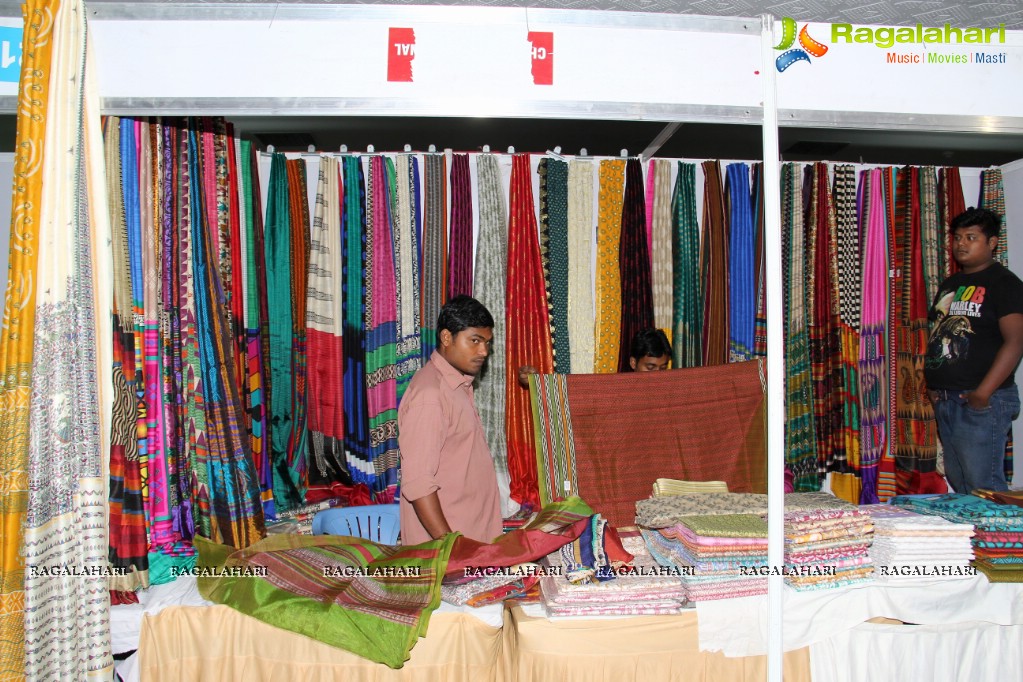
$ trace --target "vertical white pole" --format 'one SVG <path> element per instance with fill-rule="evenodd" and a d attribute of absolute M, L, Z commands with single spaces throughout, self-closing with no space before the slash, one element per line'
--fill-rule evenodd
<path fill-rule="evenodd" d="M 778 567 L 784 564 L 784 532 L 785 386 L 783 332 L 783 285 L 780 198 L 780 161 L 778 143 L 778 128 L 776 74 L 774 59 L 773 16 L 766 14 L 762 16 L 762 59 L 761 74 L 763 81 L 763 144 L 765 277 L 767 308 L 767 426 L 768 492 L 768 566 Z M 768 578 L 768 682 L 781 682 L 783 678 L 783 577 L 772 572 Z"/>

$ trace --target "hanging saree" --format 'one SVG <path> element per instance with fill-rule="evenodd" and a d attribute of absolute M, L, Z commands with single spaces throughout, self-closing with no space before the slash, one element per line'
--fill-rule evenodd
<path fill-rule="evenodd" d="M 366 242 L 367 264 L 365 275 L 366 307 L 365 313 L 366 339 L 366 387 L 370 462 L 372 470 L 367 484 L 373 492 L 375 501 L 387 503 L 396 499 L 398 458 L 397 430 L 396 347 L 396 292 L 389 187 L 384 157 L 370 156 L 366 190 Z"/>
<path fill-rule="evenodd" d="M 594 294 L 591 261 L 594 239 L 593 206 L 593 162 L 577 160 L 569 161 L 568 176 L 568 211 L 567 215 L 568 249 L 568 320 L 571 367 L 577 373 L 594 373 Z"/>
<path fill-rule="evenodd" d="M 706 160 L 702 165 L 704 173 L 704 194 L 702 236 L 700 241 L 701 255 L 700 259 L 703 300 L 703 364 L 709 366 L 728 363 L 729 338 L 729 290 L 728 271 L 729 255 L 727 218 L 719 162 Z"/>
<path fill-rule="evenodd" d="M 619 263 L 621 278 L 621 313 L 620 342 L 618 356 L 618 371 L 630 371 L 630 343 L 639 331 L 653 327 L 653 306 L 650 276 L 650 258 L 647 248 L 645 206 L 641 162 L 634 158 L 627 161 L 624 201 L 622 211 L 619 251 Z"/>
<path fill-rule="evenodd" d="M 305 160 L 299 159 L 287 160 L 291 250 L 292 353 L 291 357 L 292 373 L 291 401 L 293 405 L 292 426 L 287 447 L 289 468 L 293 471 L 301 502 L 305 500 L 305 492 L 308 486 L 307 449 L 308 432 L 307 427 L 307 377 L 306 320 L 310 224 Z"/>
<path fill-rule="evenodd" d="M 451 176 L 450 180 L 451 190 L 450 247 L 448 255 L 448 298 L 463 294 L 470 295 L 472 291 L 473 269 L 473 217 L 472 194 L 468 154 L 454 154 L 452 158 Z"/>
<path fill-rule="evenodd" d="M 695 164 L 679 162 L 672 202 L 673 299 L 673 368 L 695 367 L 703 365 L 702 337 L 703 333 L 703 300 L 700 269 L 700 227 L 696 215 Z"/>
<path fill-rule="evenodd" d="M 726 195 L 728 199 L 729 223 L 729 307 L 730 317 L 729 362 L 737 362 L 752 359 L 754 346 L 754 323 L 757 295 L 755 284 L 753 217 L 750 202 L 749 168 L 743 163 L 735 163 L 726 166 Z"/>
<path fill-rule="evenodd" d="M 754 355 L 760 357 L 766 357 L 767 351 L 766 284 L 764 202 L 764 184 L 763 163 L 755 163 L 753 167 L 753 187 L 754 195 L 752 201 L 754 212 L 755 246 L 754 257 L 754 282 L 756 293 L 756 301 L 754 331 Z"/>
<path fill-rule="evenodd" d="M 267 363 L 270 369 L 269 402 L 271 411 L 270 428 L 271 459 L 274 476 L 274 497 L 277 511 L 285 511 L 304 503 L 300 488 L 300 476 L 291 466 L 289 454 L 294 419 L 293 386 L 294 328 L 292 318 L 292 219 L 290 210 L 287 161 L 283 153 L 272 154 L 266 213 L 265 237 L 268 307 L 273 311 L 269 318 L 269 335 L 270 353 Z"/>
<path fill-rule="evenodd" d="M 952 236 L 949 230 L 952 220 L 966 209 L 962 188 L 961 176 L 958 167 L 945 167 L 939 170 L 939 205 L 940 223 L 939 227 L 943 233 L 943 243 L 944 247 L 941 251 L 941 261 L 943 277 L 947 277 L 959 271 L 959 266 L 952 255 L 953 251 Z"/>
<path fill-rule="evenodd" d="M 907 167 L 898 170 L 898 191 L 896 209 L 896 266 L 901 278 L 894 302 L 897 314 L 896 361 L 897 410 L 894 416 L 894 444 L 896 463 L 897 490 L 899 494 L 932 492 L 945 486 L 936 471 L 936 425 L 933 408 L 925 393 L 926 388 L 923 378 L 928 332 L 927 310 L 931 301 L 926 299 L 923 272 L 919 168 Z"/>
<path fill-rule="evenodd" d="M 861 485 L 860 504 L 876 504 L 878 500 L 878 465 L 887 447 L 887 379 L 888 235 L 885 220 L 881 169 L 875 169 L 861 174 L 861 221 L 863 238 L 863 257 L 860 332 L 859 383 L 861 424 L 860 429 L 861 440 L 860 461 Z"/>
<path fill-rule="evenodd" d="M 510 483 L 505 432 L 506 367 L 506 295 L 508 239 L 507 213 L 497 157 L 491 154 L 482 154 L 476 157 L 480 219 L 478 247 L 475 262 L 474 295 L 491 313 L 496 323 L 502 327 L 495 331 L 490 354 L 475 391 L 477 410 L 483 425 L 489 449 L 495 465 L 502 502 L 502 513 L 506 518 L 514 513 L 514 503 L 510 502 Z"/>
<path fill-rule="evenodd" d="M 787 418 L 786 423 L 786 462 L 793 474 L 795 491 L 819 490 L 820 485 L 818 475 L 814 441 L 813 400 L 805 289 L 805 261 L 803 207 L 799 168 L 796 164 L 787 163 L 782 165 L 782 186 L 781 191 L 783 246 L 783 267 L 786 284 L 785 321 Z"/>
<path fill-rule="evenodd" d="M 860 450 L 859 381 L 858 377 L 861 271 L 860 233 L 857 215 L 857 193 L 855 171 L 851 165 L 836 165 L 834 171 L 833 192 L 835 211 L 835 224 L 837 232 L 838 322 L 839 361 L 837 370 L 841 375 L 841 390 L 838 397 L 843 412 L 838 441 L 842 447 L 836 447 L 833 464 L 828 468 L 831 472 L 831 488 L 836 495 L 853 504 L 858 502 L 861 488 L 859 476 Z"/>
<path fill-rule="evenodd" d="M 926 301 L 931 302 L 937 294 L 938 288 L 944 276 L 941 264 L 941 252 L 947 230 L 942 227 L 938 206 L 938 195 L 936 169 L 932 166 L 924 166 L 919 169 L 920 210 L 923 276 Z"/>
<path fill-rule="evenodd" d="M 653 204 L 648 212 L 651 235 L 650 239 L 651 277 L 654 326 L 662 330 L 671 341 L 673 328 L 672 317 L 673 293 L 672 261 L 672 170 L 670 161 L 662 159 L 651 161 L 652 192 L 647 196 L 648 204 Z"/>
<path fill-rule="evenodd" d="M 420 322 L 422 326 L 422 355 L 424 363 L 428 361 L 437 343 L 436 323 L 441 306 L 448 300 L 447 287 L 447 208 L 446 157 L 441 154 L 427 154 L 424 158 L 423 199 L 422 258 L 420 293 Z"/>
<path fill-rule="evenodd" d="M 392 212 L 392 232 L 396 274 L 397 345 L 396 350 L 397 373 L 396 380 L 397 400 L 399 404 L 414 374 L 422 365 L 419 285 L 419 243 L 418 234 L 420 221 L 418 198 L 418 163 L 416 158 L 410 155 L 397 155 L 393 168 L 388 164 L 388 172 L 393 173 Z"/>
<path fill-rule="evenodd" d="M 343 159 L 343 189 L 342 248 L 343 273 L 342 278 L 342 343 L 344 360 L 345 452 L 348 470 L 353 482 L 369 485 L 375 480 L 370 457 L 367 406 L 366 380 L 367 344 L 365 319 L 366 303 L 365 278 L 367 262 L 365 198 L 366 194 L 365 180 L 361 160 L 350 156 Z"/>
<path fill-rule="evenodd" d="M 273 478 L 269 455 L 267 369 L 265 360 L 269 355 L 265 249 L 259 184 L 252 179 L 258 177 L 257 160 L 250 142 L 241 140 L 239 161 L 242 220 L 244 224 L 243 242 L 244 256 L 243 264 L 244 280 L 244 318 L 246 353 L 245 379 L 243 397 L 252 453 L 256 466 L 264 512 L 269 517 L 276 516 L 273 501 Z"/>
<path fill-rule="evenodd" d="M 897 486 L 895 470 L 895 447 L 893 434 L 898 407 L 897 382 L 897 329 L 896 300 L 898 283 L 895 277 L 889 276 L 888 283 L 887 336 L 887 375 L 888 387 L 887 424 L 889 440 L 878 467 L 878 496 L 882 502 L 897 494 Z M 884 206 L 884 212 L 888 233 L 888 273 L 896 272 L 896 260 L 898 253 L 896 238 L 896 185 L 895 168 L 886 166 L 882 171 Z"/>
<path fill-rule="evenodd" d="M 529 392 L 518 384 L 516 368 L 525 365 L 534 365 L 541 374 L 553 371 L 552 347 L 549 318 L 533 204 L 530 161 L 529 154 L 513 156 L 509 213 L 506 315 L 507 344 L 506 363 L 506 433 L 511 495 L 514 500 L 537 507 L 539 500 Z"/>
<path fill-rule="evenodd" d="M 555 371 L 566 374 L 571 373 L 570 334 L 568 319 L 568 274 L 569 262 L 568 229 L 568 164 L 561 160 L 544 158 L 540 163 L 538 171 L 540 178 L 540 208 L 541 252 L 544 264 L 545 284 L 550 305 L 551 330 Z"/>
<path fill-rule="evenodd" d="M 143 473 L 139 457 L 138 421 L 139 417 L 139 402 L 136 397 L 136 384 L 142 379 L 139 359 L 142 349 L 136 346 L 132 307 L 131 260 L 122 184 L 121 151 L 121 135 L 133 122 L 110 116 L 106 121 L 105 138 L 107 181 L 107 194 L 112 234 L 113 298 L 113 404 L 110 442 L 109 529 L 109 562 L 122 573 L 112 581 L 111 590 L 131 590 L 148 586 L 148 544 L 143 493 Z"/>
<path fill-rule="evenodd" d="M 311 459 L 308 474 L 310 483 L 327 484 L 349 478 L 343 466 L 344 414 L 344 386 L 343 377 L 341 276 L 343 271 L 340 220 L 343 198 L 338 159 L 328 156 L 320 156 L 315 207 L 310 233 L 306 296 L 307 390 L 308 423 Z"/>
<path fill-rule="evenodd" d="M 600 161 L 597 229 L 597 240 L 594 339 L 594 373 L 613 373 L 617 371 L 621 328 L 621 278 L 619 262 L 619 251 L 621 232 L 622 204 L 624 193 L 624 177 L 626 162 L 617 158 Z"/>
<path fill-rule="evenodd" d="M 106 554 L 105 435 L 110 397 L 110 324 L 107 310 L 97 307 L 110 296 L 110 225 L 104 195 L 98 95 L 91 70 L 86 71 L 85 7 L 73 0 L 67 3 L 28 3 L 25 19 L 25 70 L 39 68 L 41 74 L 23 72 L 22 87 L 40 86 L 20 101 L 19 119 L 31 117 L 47 126 L 46 138 L 19 120 L 18 143 L 40 142 L 24 162 L 39 164 L 38 172 L 15 159 L 20 174 L 12 202 L 11 275 L 3 338 L 6 385 L 4 411 L 4 456 L 25 446 L 27 499 L 19 494 L 8 497 L 8 487 L 20 489 L 18 478 L 4 480 L 3 516 L 21 513 L 24 524 L 19 530 L 25 567 L 12 575 L 6 527 L 4 533 L 2 637 L 0 648 L 5 679 L 106 679 L 112 675 Z M 38 570 L 64 566 L 87 571 L 85 575 L 48 575 Z M 24 580 L 24 602 L 11 598 L 23 587 L 10 579 Z M 17 340 L 18 333 L 32 346 L 29 355 Z M 39 61 L 29 52 L 37 46 L 44 55 Z M 52 74 L 48 47 L 41 42 L 52 42 Z"/>

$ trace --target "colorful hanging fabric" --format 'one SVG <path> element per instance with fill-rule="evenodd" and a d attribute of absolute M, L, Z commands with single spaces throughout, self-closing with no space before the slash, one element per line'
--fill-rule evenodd
<path fill-rule="evenodd" d="M 887 413 L 889 438 L 887 447 L 878 466 L 878 496 L 883 502 L 898 493 L 895 471 L 895 447 L 893 434 L 898 407 L 897 382 L 897 330 L 898 322 L 895 303 L 898 284 L 897 280 L 890 276 L 888 282 L 889 291 L 888 295 L 887 360 L 888 400 Z M 895 230 L 896 196 L 896 185 L 895 168 L 887 167 L 882 170 L 885 217 L 888 233 L 888 273 L 895 272 L 898 253 Z"/>
<path fill-rule="evenodd" d="M 450 247 L 448 255 L 448 297 L 471 294 L 473 275 L 473 215 L 472 192 L 468 154 L 454 154 L 452 158 L 451 185 Z"/>
<path fill-rule="evenodd" d="M 568 175 L 568 218 L 567 222 L 568 240 L 568 320 L 571 367 L 577 373 L 592 373 L 594 369 L 594 303 L 593 272 L 591 268 L 591 255 L 594 243 L 593 200 L 593 162 L 575 159 L 569 162 Z"/>
<path fill-rule="evenodd" d="M 244 274 L 244 320 L 246 351 L 246 360 L 243 400 L 252 453 L 258 476 L 264 513 L 269 517 L 276 517 L 273 501 L 273 476 L 270 460 L 267 359 L 269 355 L 269 330 L 267 300 L 265 248 L 259 183 L 253 179 L 258 177 L 258 163 L 251 141 L 241 141 L 238 165 L 240 170 L 240 206 L 243 216 L 244 229 L 243 238 L 244 258 L 242 267 Z M 165 253 L 165 267 L 170 267 L 169 256 Z M 165 291 L 171 291 L 165 274 Z M 169 219 L 165 218 L 165 227 L 170 225 Z M 177 315 L 171 315 L 172 325 Z"/>
<path fill-rule="evenodd" d="M 624 189 L 625 159 L 608 159 L 600 161 L 597 230 L 597 238 L 594 339 L 594 373 L 612 373 L 617 371 L 621 328 L 621 278 L 619 262 L 619 253 Z"/>
<path fill-rule="evenodd" d="M 395 257 L 397 308 L 396 350 L 397 372 L 396 382 L 397 400 L 399 405 L 412 377 L 422 364 L 419 286 L 420 277 L 419 242 L 418 236 L 420 221 L 418 198 L 418 160 L 411 155 L 403 154 L 396 157 L 393 168 L 388 164 L 388 172 L 394 174 L 392 199 L 393 211 L 392 225 L 393 247 Z"/>
<path fill-rule="evenodd" d="M 702 366 L 703 362 L 702 340 L 703 332 L 703 301 L 700 265 L 700 228 L 696 214 L 695 164 L 679 162 L 673 196 L 673 227 L 672 240 L 673 262 L 673 366 L 677 368 Z"/>
<path fill-rule="evenodd" d="M 365 322 L 366 302 L 365 277 L 367 266 L 366 223 L 366 185 L 361 161 L 356 157 L 343 157 L 344 212 L 342 222 L 343 274 L 342 281 L 342 313 L 343 317 L 342 338 L 344 361 L 345 451 L 349 473 L 354 484 L 370 485 L 375 479 L 370 457 L 370 437 L 367 429 L 368 425 L 366 382 L 367 331 Z"/>
<path fill-rule="evenodd" d="M 887 365 L 888 277 L 888 235 L 884 212 L 882 170 L 875 169 L 861 173 L 861 219 L 863 239 L 863 258 L 860 330 L 859 381 L 861 428 L 860 470 L 862 485 L 859 504 L 874 504 L 878 502 L 878 466 L 888 446 L 887 413 L 888 399 Z"/>
<path fill-rule="evenodd" d="M 943 241 L 944 247 L 941 251 L 942 279 L 959 271 L 959 266 L 952 255 L 953 251 L 952 236 L 949 230 L 952 220 L 966 209 L 965 200 L 963 195 L 961 177 L 958 167 L 945 167 L 939 170 L 939 200 L 940 228 L 943 233 Z"/>
<path fill-rule="evenodd" d="M 832 472 L 831 486 L 836 495 L 854 504 L 858 502 L 861 488 L 859 476 L 860 450 L 859 381 L 858 377 L 861 282 L 861 260 L 860 233 L 857 215 L 857 193 L 854 166 L 842 164 L 834 167 L 833 193 L 835 210 L 835 224 L 837 232 L 838 322 L 839 361 L 837 370 L 841 376 L 841 389 L 838 398 L 842 408 L 841 432 L 839 438 L 842 447 L 835 447 L 834 461 L 828 469 Z"/>
<path fill-rule="evenodd" d="M 368 484 L 378 502 L 392 502 L 397 494 L 398 447 L 397 440 L 396 338 L 396 289 L 392 233 L 391 229 L 389 185 L 383 156 L 371 156 L 369 160 L 369 170 L 366 191 L 366 239 L 367 265 L 365 275 L 366 307 L 365 315 L 366 337 L 366 387 L 371 471 Z"/>
<path fill-rule="evenodd" d="M 105 139 L 108 203 L 112 227 L 113 305 L 113 403 L 111 430 L 109 508 L 109 563 L 122 574 L 112 581 L 111 590 L 131 590 L 148 586 L 148 544 L 143 493 L 144 478 L 139 458 L 138 422 L 139 416 L 139 402 L 136 395 L 136 384 L 141 380 L 141 367 L 138 360 L 142 349 L 136 346 L 132 307 L 131 255 L 125 211 L 125 196 L 122 180 L 122 132 L 133 128 L 132 120 L 110 117 L 106 120 Z"/>
<path fill-rule="evenodd" d="M 540 196 L 541 248 L 544 264 L 545 283 L 550 306 L 551 330 L 554 352 L 553 356 L 555 371 L 566 374 L 571 372 L 570 333 L 568 321 L 568 274 L 569 262 L 568 229 L 568 163 L 555 159 L 543 158 L 538 169 L 540 180 Z"/>
<path fill-rule="evenodd" d="M 422 328 L 422 355 L 424 363 L 428 360 L 437 343 L 436 323 L 441 307 L 448 299 L 446 266 L 447 260 L 447 204 L 446 159 L 443 154 L 429 154 L 424 157 L 423 208 L 424 222 L 423 227 L 420 299 L 421 308 L 420 321 Z"/>
<path fill-rule="evenodd" d="M 205 443 L 197 440 L 196 469 L 192 471 L 197 511 L 196 528 L 203 536 L 216 542 L 242 548 L 254 543 L 266 534 L 254 464 L 246 440 L 241 433 L 240 404 L 233 375 L 233 365 L 228 359 L 229 337 L 219 272 L 214 266 L 210 225 L 205 222 L 205 202 L 215 199 L 205 195 L 201 188 L 201 158 L 198 134 L 191 128 L 188 134 L 189 162 L 196 165 L 189 168 L 189 211 L 191 219 L 192 266 L 200 372 L 195 388 L 196 402 L 204 412 L 203 430 L 196 433 L 205 437 Z"/>
<path fill-rule="evenodd" d="M 701 248 L 701 276 L 703 299 L 703 364 L 708 366 L 728 363 L 729 329 L 729 292 L 728 269 L 729 257 L 728 228 L 719 162 L 706 160 L 702 165 L 704 173 L 704 193 L 702 234 L 700 242 Z"/>
<path fill-rule="evenodd" d="M 933 408 L 924 391 L 923 376 L 928 334 L 927 312 L 931 301 L 926 299 L 922 264 L 920 181 L 918 167 L 900 168 L 897 175 L 896 234 L 896 265 L 900 280 L 894 301 L 897 313 L 896 362 L 897 409 L 893 421 L 894 444 L 898 495 L 930 491 L 944 485 L 936 471 L 936 426 Z"/>
<path fill-rule="evenodd" d="M 622 209 L 621 232 L 619 247 L 619 263 L 621 278 L 621 326 L 618 359 L 618 371 L 630 371 L 630 350 L 631 342 L 638 332 L 653 326 L 653 306 L 650 273 L 650 257 L 647 249 L 645 204 L 641 163 L 638 159 L 632 158 L 627 161 L 624 200 Z"/>
<path fill-rule="evenodd" d="M 506 291 L 508 255 L 508 225 L 505 199 L 497 157 L 492 154 L 477 155 L 477 174 L 480 220 L 473 295 L 491 312 L 496 324 L 503 326 L 495 333 L 490 355 L 475 392 L 477 409 L 481 419 L 497 474 L 502 500 L 502 511 L 506 518 L 515 512 L 509 503 L 510 483 L 505 432 L 506 366 L 506 329 L 503 324 L 506 319 Z"/>
<path fill-rule="evenodd" d="M 766 357 L 767 353 L 766 287 L 764 203 L 764 186 L 763 163 L 755 163 L 753 167 L 753 199 L 755 239 L 754 254 L 754 282 L 756 293 L 756 300 L 754 332 L 754 355 L 760 357 Z"/>
<path fill-rule="evenodd" d="M 751 207 L 749 169 L 745 163 L 732 163 L 726 167 L 726 194 L 728 198 L 729 224 L 729 308 L 730 316 L 729 363 L 751 359 L 753 355 L 755 317 L 757 294 L 755 286 L 754 243 L 753 217 Z"/>
<path fill-rule="evenodd" d="M 815 163 L 812 167 L 812 192 L 807 223 L 809 239 L 807 254 L 813 270 L 813 290 L 810 325 L 810 353 L 813 382 L 815 435 L 818 469 L 822 476 L 834 467 L 836 458 L 844 460 L 844 443 L 840 437 L 843 407 L 841 400 L 844 390 L 840 368 L 840 352 L 838 335 L 837 226 L 827 164 Z"/>
<path fill-rule="evenodd" d="M 553 372 L 552 344 L 535 217 L 533 206 L 530 160 L 527 154 L 513 156 L 510 196 L 506 314 L 507 345 L 506 364 L 506 427 L 511 496 L 516 501 L 536 507 L 539 502 L 536 463 L 533 446 L 533 432 L 528 392 L 518 385 L 516 367 L 532 364 L 541 373 Z"/>
<path fill-rule="evenodd" d="M 672 259 L 672 170 L 670 160 L 651 160 L 652 192 L 647 196 L 648 204 L 652 203 L 651 209 L 648 213 L 648 221 L 651 225 L 650 253 L 651 261 L 651 276 L 654 326 L 663 330 L 671 341 L 673 326 L 672 316 L 673 294 Z"/>
<path fill-rule="evenodd" d="M 783 249 L 784 256 L 783 263 L 787 294 L 785 298 L 786 314 L 785 340 L 786 348 L 786 461 L 793 474 L 796 491 L 819 490 L 819 485 L 814 439 L 813 400 L 805 288 L 806 276 L 805 272 L 806 256 L 803 217 L 803 203 L 798 165 L 789 163 L 782 166 L 782 186 L 781 190 Z"/>
<path fill-rule="evenodd" d="M 920 209 L 923 274 L 926 300 L 931 302 L 937 294 L 938 287 L 944 278 L 941 263 L 941 248 L 944 242 L 945 233 L 940 220 L 936 170 L 932 165 L 919 168 L 920 194 Z"/>
<path fill-rule="evenodd" d="M 307 447 L 308 433 L 307 426 L 307 362 L 306 339 L 307 292 L 310 225 L 305 161 L 300 158 L 287 161 L 291 251 L 292 353 L 291 357 L 292 373 L 291 399 L 293 404 L 292 425 L 287 448 L 289 468 L 294 472 L 292 476 L 296 483 L 301 502 L 305 502 L 305 492 L 308 486 Z"/>
<path fill-rule="evenodd" d="M 311 462 L 308 468 L 310 482 L 329 483 L 337 480 L 343 463 L 344 415 L 344 387 L 343 376 L 341 280 L 342 270 L 341 225 L 340 220 L 343 197 L 338 159 L 328 156 L 320 156 L 314 214 L 310 233 L 308 271 L 306 293 L 307 391 L 308 422 Z"/>
<path fill-rule="evenodd" d="M 290 466 L 289 451 L 292 435 L 294 414 L 292 364 L 293 354 L 292 259 L 291 237 L 292 221 L 290 213 L 287 160 L 283 153 L 273 153 L 271 163 L 266 213 L 265 256 L 267 268 L 267 293 L 269 309 L 273 311 L 269 318 L 269 356 L 270 380 L 269 387 L 271 459 L 274 475 L 274 496 L 277 511 L 285 511 L 303 503 L 298 474 Z"/>
<path fill-rule="evenodd" d="M 25 568 L 11 572 L 10 538 L 4 528 L 2 638 L 0 662 L 5 678 L 26 680 L 108 678 L 112 675 L 106 569 L 105 429 L 110 400 L 110 324 L 107 310 L 95 310 L 96 301 L 109 297 L 111 259 L 109 219 L 104 195 L 98 97 L 92 73 L 85 69 L 86 33 L 84 6 L 73 0 L 66 3 L 29 3 L 25 14 L 25 53 L 21 85 L 28 88 L 20 101 L 18 133 L 17 183 L 12 200 L 11 278 L 4 322 L 4 474 L 11 455 L 27 459 L 27 467 L 4 481 L 2 511 L 6 521 L 19 514 L 23 523 L 14 539 L 14 555 L 20 535 Z M 39 568 L 70 567 L 90 572 L 84 575 L 45 575 Z M 23 579 L 24 603 L 14 599 Z M 47 128 L 45 136 L 34 126 L 37 122 Z M 18 336 L 32 346 L 27 353 Z M 28 497 L 19 494 L 27 482 Z M 33 118 L 22 126 L 20 118 Z"/>
<path fill-rule="evenodd" d="M 1008 268 L 1008 260 L 1007 217 L 1005 209 L 1005 203 L 1002 172 L 1000 168 L 989 168 L 981 171 L 981 193 L 977 207 L 993 210 L 1002 220 L 998 236 L 998 247 L 994 254 L 995 259 L 1004 266 Z"/>

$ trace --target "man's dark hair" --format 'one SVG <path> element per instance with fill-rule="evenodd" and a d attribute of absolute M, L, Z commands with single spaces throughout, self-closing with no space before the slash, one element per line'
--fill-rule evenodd
<path fill-rule="evenodd" d="M 441 308 L 437 322 L 437 333 L 445 329 L 451 332 L 452 336 L 469 327 L 482 328 L 493 328 L 495 324 L 491 314 L 484 305 L 477 300 L 467 295 L 459 295 L 452 298 Z"/>
<path fill-rule="evenodd" d="M 632 340 L 630 350 L 630 357 L 639 360 L 648 356 L 658 358 L 666 355 L 670 356 L 672 352 L 672 347 L 666 335 L 660 328 L 647 328 L 638 332 Z"/>
<path fill-rule="evenodd" d="M 954 233 L 958 229 L 974 226 L 980 227 L 982 231 L 987 238 L 998 236 L 1001 224 L 1001 217 L 996 213 L 988 209 L 971 207 L 953 218 L 950 224 L 950 232 Z"/>

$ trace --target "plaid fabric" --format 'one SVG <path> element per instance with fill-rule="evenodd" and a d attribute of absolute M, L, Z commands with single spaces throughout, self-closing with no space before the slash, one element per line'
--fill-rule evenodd
<path fill-rule="evenodd" d="M 726 169 L 729 218 L 729 301 L 730 320 L 729 361 L 734 362 L 752 359 L 754 347 L 754 331 L 757 296 L 755 277 L 753 219 L 751 204 L 749 170 L 745 163 L 728 164 Z"/>
<path fill-rule="evenodd" d="M 695 164 L 679 162 L 673 197 L 673 229 L 672 233 L 673 267 L 673 356 L 672 365 L 676 368 L 701 366 L 703 362 L 702 343 L 703 313 L 703 303 L 700 272 L 700 236 L 696 210 L 695 181 Z"/>
<path fill-rule="evenodd" d="M 860 462 L 858 364 L 859 352 L 859 329 L 861 306 L 861 255 L 857 208 L 857 197 L 854 168 L 849 165 L 837 165 L 835 170 L 833 190 L 837 236 L 838 311 L 839 353 L 838 364 L 841 375 L 838 399 L 842 409 L 840 447 L 836 447 L 834 461 L 830 469 L 837 472 L 856 472 Z M 859 496 L 857 491 L 850 501 L 857 501 Z"/>
<path fill-rule="evenodd" d="M 551 374 L 547 375 L 530 375 L 530 393 L 536 452 L 540 500 L 543 505 L 570 495 L 578 495 L 578 483 L 576 473 L 576 461 L 571 417 L 568 402 L 566 374 Z"/>

